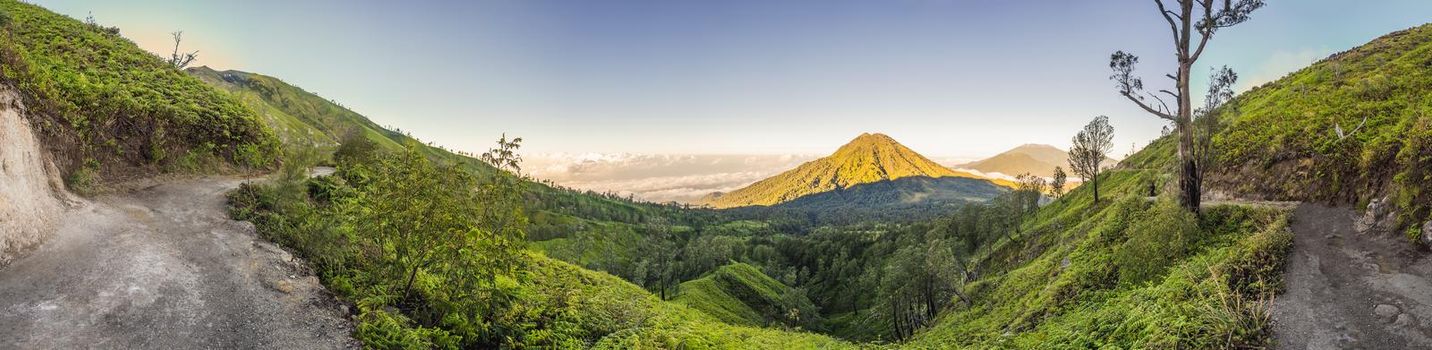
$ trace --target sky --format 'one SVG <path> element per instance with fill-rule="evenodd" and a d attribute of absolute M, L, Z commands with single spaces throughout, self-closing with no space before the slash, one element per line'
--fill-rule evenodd
<path fill-rule="evenodd" d="M 623 161 L 642 158 L 631 155 L 824 155 L 863 132 L 883 132 L 931 158 L 976 160 L 1028 142 L 1067 147 L 1072 134 L 1096 115 L 1108 115 L 1116 131 L 1114 156 L 1120 156 L 1158 136 L 1164 123 L 1121 98 L 1108 78 L 1108 55 L 1120 49 L 1142 56 L 1139 70 L 1152 87 L 1163 87 L 1174 59 L 1167 29 L 1152 0 L 1085 1 L 927 0 L 816 1 L 772 0 L 466 0 L 462 1 L 288 0 L 210 1 L 168 0 L 101 1 L 31 0 L 58 12 L 118 27 L 141 47 L 168 55 L 172 42 L 168 33 L 183 29 L 186 50 L 200 50 L 198 64 L 272 75 L 339 102 L 378 122 L 454 149 L 482 152 L 503 133 L 524 137 L 524 153 L 568 158 L 590 163 L 624 153 Z M 1228 65 L 1242 75 L 1241 89 L 1272 80 L 1330 54 L 1356 46 L 1387 33 L 1425 23 L 1432 13 L 1432 0 L 1337 1 L 1329 0 L 1268 0 L 1249 22 L 1217 33 L 1195 71 L 1208 72 L 1213 65 Z"/>
<path fill-rule="evenodd" d="M 216 1 L 161 0 L 113 1 L 39 0 L 33 2 L 76 18 L 92 15 L 154 52 L 169 52 L 171 30 L 185 31 L 185 47 L 200 50 L 199 64 L 271 75 L 336 100 L 377 121 L 453 148 L 480 152 L 503 132 L 524 137 L 527 152 L 613 152 L 671 154 L 825 154 L 862 132 L 884 132 L 928 156 L 972 157 L 990 155 L 1026 142 L 1066 146 L 1076 129 L 1097 115 L 1108 115 L 1116 129 L 1116 145 L 1143 144 L 1157 135 L 1163 124 L 1120 98 L 1108 79 L 1107 56 L 1119 48 L 1141 55 L 1146 81 L 1162 83 L 1172 60 L 1167 30 L 1151 1 L 1007 1 L 985 0 L 791 1 L 745 0 L 702 1 L 662 0 L 600 1 L 568 0 L 418 1 L 284 0 Z M 1218 34 L 1201 63 L 1232 66 L 1248 82 L 1266 82 L 1336 51 L 1350 48 L 1386 33 L 1424 23 L 1432 12 L 1432 2 L 1419 0 L 1348 2 L 1325 0 L 1270 0 L 1249 22 Z"/>

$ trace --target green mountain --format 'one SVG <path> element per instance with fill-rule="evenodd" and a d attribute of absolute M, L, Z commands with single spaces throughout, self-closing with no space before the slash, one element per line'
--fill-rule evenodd
<path fill-rule="evenodd" d="M 701 278 L 681 283 L 678 289 L 679 293 L 672 301 L 692 308 L 713 316 L 728 324 L 752 326 L 801 326 L 807 329 L 820 326 L 820 318 L 813 305 L 803 293 L 789 287 L 761 272 L 759 268 L 745 263 L 735 263 L 721 267 Z"/>
<path fill-rule="evenodd" d="M 955 171 L 940 165 L 913 151 L 886 135 L 865 133 L 841 147 L 832 155 L 802 164 L 796 168 L 728 193 L 716 193 L 703 200 L 702 204 L 718 208 L 727 208 L 758 205 L 768 206 L 786 202 L 805 196 L 864 184 L 916 176 L 979 178 L 971 174 Z"/>

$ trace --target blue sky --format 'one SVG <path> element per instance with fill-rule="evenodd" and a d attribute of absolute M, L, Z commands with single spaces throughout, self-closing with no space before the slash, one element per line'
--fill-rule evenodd
<path fill-rule="evenodd" d="M 269 74 L 341 102 L 381 124 L 396 126 L 423 139 L 460 149 L 483 150 L 502 132 L 524 136 L 528 152 L 603 152 L 729 154 L 826 153 L 862 132 L 884 132 L 928 156 L 983 157 L 1023 143 L 1046 143 L 1064 147 L 1074 132 L 1095 115 L 1109 115 L 1116 129 L 1117 156 L 1155 137 L 1163 124 L 1119 98 L 1108 80 L 1107 55 L 1121 48 L 1142 56 L 1146 81 L 1159 82 L 1171 63 L 1169 36 L 1151 1 L 1007 1 L 985 0 L 789 1 L 750 0 L 708 1 L 654 0 L 628 1 L 538 0 L 458 1 L 192 1 L 172 0 L 110 1 L 42 0 L 33 2 L 80 19 L 91 13 L 100 23 L 116 26 L 146 49 L 168 52 L 170 30 L 184 29 L 187 46 L 201 51 L 198 64 Z M 1386 33 L 1424 23 L 1432 13 L 1432 1 L 1397 0 L 1366 2 L 1271 0 L 1249 23 L 1219 33 L 1201 63 L 1232 66 L 1248 82 L 1271 80 L 1333 52 L 1350 48 Z"/>

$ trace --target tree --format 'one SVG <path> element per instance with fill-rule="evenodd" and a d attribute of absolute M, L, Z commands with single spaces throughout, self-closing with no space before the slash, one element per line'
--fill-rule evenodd
<path fill-rule="evenodd" d="M 1051 191 L 1055 198 L 1061 198 L 1064 193 L 1064 189 L 1067 179 L 1067 175 L 1061 167 L 1056 167 L 1053 176 L 1051 183 Z"/>
<path fill-rule="evenodd" d="M 199 51 L 195 51 L 187 53 L 181 53 L 179 50 L 182 39 L 183 31 L 179 31 L 171 33 L 174 39 L 174 49 L 168 62 L 171 65 L 177 69 L 185 69 L 190 63 L 196 59 Z"/>
<path fill-rule="evenodd" d="M 1071 170 L 1080 176 L 1084 182 L 1092 186 L 1093 198 L 1096 204 L 1099 200 L 1098 177 L 1102 170 L 1101 165 L 1112 145 L 1113 129 L 1109 124 L 1107 116 L 1097 116 L 1078 133 L 1073 139 L 1073 145 L 1069 151 L 1069 159 Z"/>
<path fill-rule="evenodd" d="M 1196 152 L 1198 136 L 1194 123 L 1194 108 L 1191 102 L 1190 81 L 1192 67 L 1204 51 L 1208 42 L 1219 29 L 1230 27 L 1247 21 L 1251 13 L 1265 5 L 1262 0 L 1167 0 L 1175 3 L 1178 7 L 1170 10 L 1165 4 L 1165 0 L 1155 0 L 1160 13 L 1166 21 L 1172 34 L 1177 62 L 1176 73 L 1164 75 L 1175 82 L 1175 91 L 1164 89 L 1157 92 L 1167 95 L 1176 101 L 1177 107 L 1171 108 L 1158 94 L 1145 92 L 1142 80 L 1132 74 L 1139 57 L 1123 51 L 1118 51 L 1111 55 L 1110 66 L 1114 73 L 1109 78 L 1115 82 L 1119 93 L 1147 112 L 1173 123 L 1178 136 L 1180 205 L 1196 214 L 1200 208 L 1203 167 L 1208 166 L 1199 162 L 1200 155 Z"/>
<path fill-rule="evenodd" d="M 1024 173 L 1016 177 L 1016 188 L 1013 194 L 1019 216 L 1029 215 L 1038 209 L 1040 199 L 1047 190 L 1048 186 L 1045 179 L 1028 173 Z"/>
<path fill-rule="evenodd" d="M 499 169 L 509 170 L 514 174 L 520 176 L 521 172 L 520 163 L 522 159 L 520 155 L 516 153 L 520 146 L 522 139 L 518 137 L 508 140 L 504 132 L 498 141 L 498 147 L 491 149 L 481 155 L 481 160 Z"/>

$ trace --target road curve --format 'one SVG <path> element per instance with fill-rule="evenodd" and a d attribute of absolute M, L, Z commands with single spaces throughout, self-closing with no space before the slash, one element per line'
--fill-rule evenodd
<path fill-rule="evenodd" d="M 213 177 L 168 182 L 129 193 L 104 196 L 65 213 L 55 235 L 40 247 L 0 271 L 0 349 L 110 348 L 179 349 L 299 349 L 356 348 L 348 315 L 301 262 L 277 246 L 256 236 L 252 224 L 230 220 L 226 214 L 223 194 L 245 180 L 231 177 Z"/>

